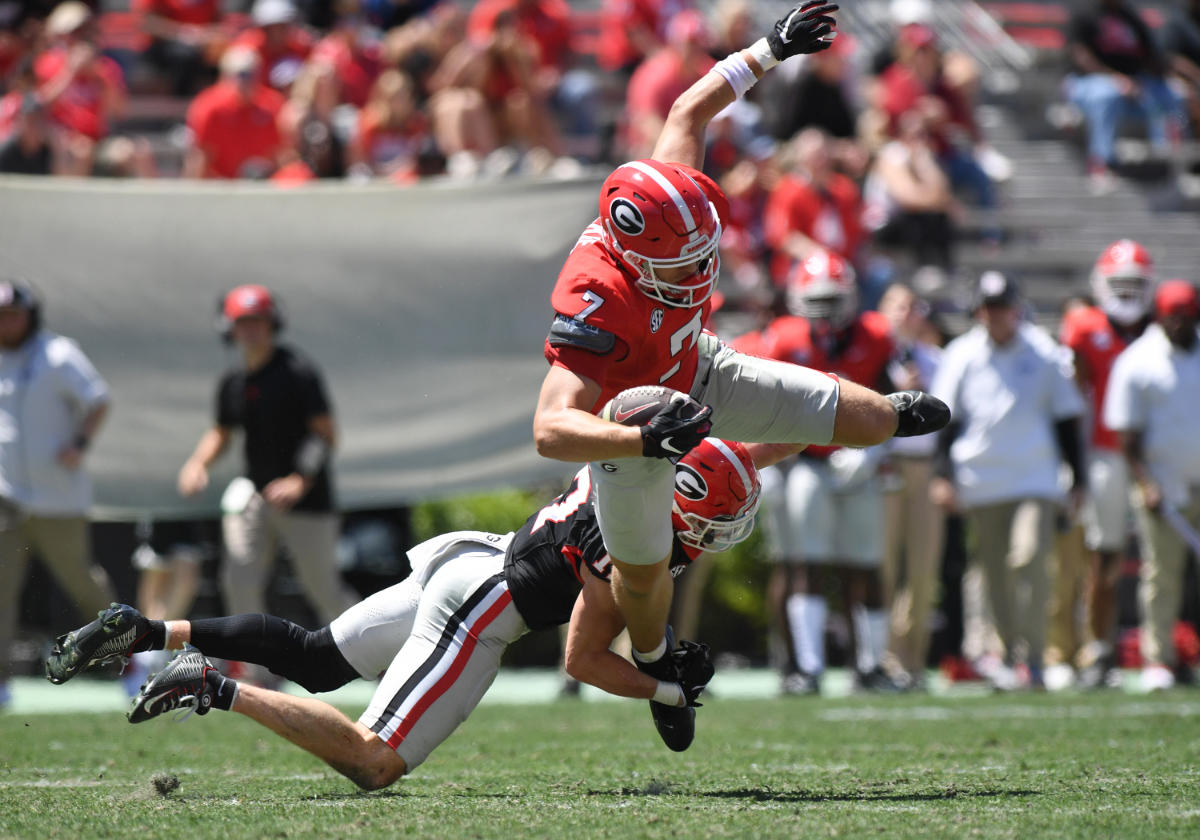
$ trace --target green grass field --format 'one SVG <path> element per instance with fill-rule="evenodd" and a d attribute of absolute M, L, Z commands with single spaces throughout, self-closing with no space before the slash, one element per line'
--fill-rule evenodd
<path fill-rule="evenodd" d="M 1193 838 L 1200 836 L 1200 695 L 1177 691 L 1145 698 L 1123 694 L 811 699 L 713 700 L 700 710 L 698 740 L 687 753 L 671 754 L 656 740 L 645 703 L 564 701 L 530 705 L 485 704 L 410 778 L 381 793 L 363 794 L 324 765 L 244 718 L 219 711 L 176 724 L 166 719 L 130 726 L 120 714 L 0 714 L 0 838 L 269 838 L 334 837 L 515 838 L 904 837 L 929 838 Z M 164 773 L 178 777 L 179 787 L 165 797 L 156 791 L 151 778 Z"/>

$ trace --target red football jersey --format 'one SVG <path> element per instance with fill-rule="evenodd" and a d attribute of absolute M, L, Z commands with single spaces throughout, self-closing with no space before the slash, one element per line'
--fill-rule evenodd
<path fill-rule="evenodd" d="M 1091 393 L 1093 422 L 1092 443 L 1095 448 L 1119 452 L 1119 441 L 1116 434 L 1102 423 L 1102 409 L 1110 372 L 1115 359 L 1127 346 L 1127 341 L 1115 329 L 1105 313 L 1097 307 L 1072 308 L 1065 314 L 1060 331 L 1060 341 L 1072 350 L 1086 372 L 1086 377 Z"/>
<path fill-rule="evenodd" d="M 568 257 L 558 277 L 550 301 L 555 312 L 559 315 L 616 337 L 612 347 L 603 353 L 569 344 L 554 344 L 548 337 L 544 351 L 547 361 L 600 383 L 603 391 L 591 411 L 598 414 L 608 400 L 629 387 L 659 384 L 687 393 L 691 389 L 698 364 L 697 341 L 711 318 L 712 298 L 696 308 L 669 307 L 641 292 L 635 284 L 637 275 L 606 246 L 599 218 L 586 229 Z M 722 219 L 728 215 L 728 201 L 716 183 L 700 172 L 677 163 L 700 185 Z"/>
<path fill-rule="evenodd" d="M 761 344 L 763 356 L 836 374 L 840 378 L 846 379 L 867 387 L 876 387 L 882 380 L 887 366 L 894 353 L 894 344 L 888 320 L 878 312 L 867 311 L 860 314 L 849 328 L 850 336 L 838 344 L 836 353 L 827 356 L 827 350 L 814 340 L 809 322 L 801 317 L 788 315 L 778 318 L 764 330 Z M 804 454 L 820 457 L 825 457 L 839 447 L 809 445 Z"/>
<path fill-rule="evenodd" d="M 697 342 L 711 315 L 711 300 L 691 309 L 669 307 L 638 290 L 633 273 L 604 245 L 598 221 L 591 224 L 568 257 L 550 298 L 554 312 L 616 336 L 615 345 L 605 353 L 594 352 L 571 345 L 554 346 L 548 337 L 544 351 L 548 361 L 601 384 L 602 392 L 592 411 L 597 414 L 607 401 L 625 389 L 641 385 L 661 384 L 686 393 L 691 390 L 698 363 Z"/>

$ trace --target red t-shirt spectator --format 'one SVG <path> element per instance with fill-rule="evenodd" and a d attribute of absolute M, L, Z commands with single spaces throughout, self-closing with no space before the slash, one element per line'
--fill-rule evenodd
<path fill-rule="evenodd" d="M 257 53 L 260 59 L 259 79 L 263 84 L 278 88 L 285 88 L 290 84 L 313 49 L 313 41 L 305 30 L 297 26 L 288 25 L 286 40 L 280 48 L 273 48 L 268 45 L 265 31 L 261 28 L 253 28 L 244 32 L 236 38 L 230 48 L 245 47 Z"/>
<path fill-rule="evenodd" d="M 221 17 L 221 5 L 219 0 L 131 0 L 131 11 L 141 14 L 152 14 L 180 24 L 204 25 L 215 23 Z"/>
<path fill-rule="evenodd" d="M 517 31 L 523 36 L 536 44 L 538 64 L 541 68 L 565 69 L 569 61 L 571 44 L 570 9 L 564 0 L 480 0 L 471 11 L 467 24 L 467 32 L 470 39 L 476 43 L 485 43 L 496 29 L 496 18 L 507 11 L 515 14 Z"/>
<path fill-rule="evenodd" d="M 666 21 L 689 5 L 685 0 L 608 0 L 603 7 L 601 27 L 602 36 L 599 40 L 597 59 L 601 67 L 607 70 L 616 70 L 627 67 L 642 60 L 645 56 L 629 33 L 641 30 L 642 37 L 656 41 L 658 47 L 663 44 Z"/>
<path fill-rule="evenodd" d="M 765 240 L 775 252 L 771 264 L 772 275 L 777 283 L 783 284 L 794 259 L 783 247 L 790 233 L 799 232 L 851 262 L 864 236 L 861 223 L 862 203 L 858 188 L 850 179 L 839 173 L 832 173 L 824 190 L 820 190 L 807 180 L 793 175 L 783 176 L 769 196 L 764 212 Z"/>
<path fill-rule="evenodd" d="M 317 180 L 316 176 L 308 165 L 300 160 L 294 160 L 277 170 L 271 177 L 271 182 L 281 188 L 289 188 L 299 186 Z"/>
<path fill-rule="evenodd" d="M 243 98 L 234 83 L 223 80 L 201 92 L 188 108 L 187 123 L 193 133 L 195 145 L 205 153 L 207 166 L 203 177 L 220 178 L 240 178 L 247 163 L 261 161 L 265 171 L 273 171 L 284 142 L 277 126 L 277 116 L 285 101 L 280 93 L 262 85 L 256 87 L 249 100 Z"/>
<path fill-rule="evenodd" d="M 121 69 L 115 61 L 105 56 L 96 56 L 85 70 L 78 73 L 68 86 L 48 107 L 51 121 L 94 140 L 103 139 L 109 132 L 108 116 L 104 111 L 104 96 L 107 90 L 114 89 L 124 92 L 125 86 Z M 45 86 L 63 72 L 67 65 L 67 48 L 60 46 L 49 49 L 36 58 L 34 65 L 34 71 L 40 88 Z"/>
<path fill-rule="evenodd" d="M 0 141 L 6 139 L 13 130 L 22 105 L 25 94 L 20 91 L 11 91 L 0 98 Z"/>
<path fill-rule="evenodd" d="M 626 112 L 631 124 L 631 142 L 635 147 L 650 142 L 650 138 L 639 137 L 636 127 L 639 116 L 654 115 L 662 120 L 666 118 L 674 101 L 695 82 L 706 74 L 716 62 L 706 54 L 698 60 L 688 64 L 677 49 L 663 48 L 648 58 L 634 71 L 627 88 Z"/>
<path fill-rule="evenodd" d="M 931 138 L 939 155 L 947 150 L 950 142 L 947 127 L 958 128 L 975 142 L 980 141 L 980 135 L 969 107 L 960 95 L 939 79 L 927 87 L 909 67 L 897 62 L 889 66 L 880 77 L 880 87 L 883 107 L 889 118 L 890 134 L 897 136 L 900 116 L 915 107 L 922 97 L 931 96 L 941 100 L 947 111 L 947 124 L 933 126 Z"/>
<path fill-rule="evenodd" d="M 413 174 L 417 172 L 418 157 L 422 149 L 428 144 L 430 136 L 430 122 L 422 112 L 414 111 L 401 127 L 392 127 L 378 124 L 369 112 L 364 111 L 359 126 L 359 141 L 364 161 L 376 172 L 395 174 L 404 172 Z"/>
<path fill-rule="evenodd" d="M 377 44 L 355 47 L 347 39 L 346 35 L 334 32 L 322 39 L 314 48 L 311 55 L 312 60 L 323 60 L 332 64 L 341 84 L 341 100 L 360 108 L 366 104 L 372 86 L 384 67 Z"/>

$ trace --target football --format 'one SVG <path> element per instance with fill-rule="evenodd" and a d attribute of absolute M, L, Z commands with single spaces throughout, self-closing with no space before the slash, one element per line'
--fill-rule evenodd
<path fill-rule="evenodd" d="M 599 416 L 603 419 L 631 426 L 643 426 L 675 399 L 682 399 L 687 404 L 681 415 L 687 419 L 702 410 L 702 406 L 687 395 L 667 387 L 654 385 L 652 386 L 639 386 L 622 391 L 606 403 Z"/>

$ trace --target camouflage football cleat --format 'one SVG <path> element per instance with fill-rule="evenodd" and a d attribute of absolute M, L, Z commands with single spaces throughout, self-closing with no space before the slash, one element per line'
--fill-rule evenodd
<path fill-rule="evenodd" d="M 45 663 L 46 678 L 54 684 L 64 683 L 86 668 L 120 658 L 125 664 L 133 653 L 149 649 L 148 640 L 152 624 L 134 608 L 124 604 L 112 603 L 108 609 L 99 612 L 97 619 L 78 629 L 58 638 L 52 651 Z"/>
<path fill-rule="evenodd" d="M 126 718 L 132 723 L 140 723 L 176 709 L 186 710 L 180 720 L 194 712 L 201 715 L 206 714 L 223 691 L 236 691 L 236 683 L 225 679 L 206 657 L 196 648 L 185 648 L 160 671 L 149 678 L 133 701 Z"/>

